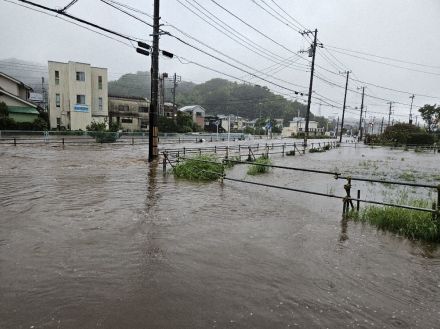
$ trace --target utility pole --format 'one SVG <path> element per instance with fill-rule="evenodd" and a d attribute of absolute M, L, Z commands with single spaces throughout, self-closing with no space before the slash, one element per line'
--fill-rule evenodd
<path fill-rule="evenodd" d="M 393 102 L 391 100 L 388 104 L 390 105 L 389 111 L 388 122 L 388 126 L 386 127 L 390 127 L 391 118 L 392 110 L 392 106 Z"/>
<path fill-rule="evenodd" d="M 360 117 L 359 126 L 358 139 L 359 143 L 361 141 L 363 136 L 362 135 L 362 118 L 363 112 L 364 100 L 364 96 L 365 86 L 363 86 L 362 89 L 362 98 L 360 110 Z"/>
<path fill-rule="evenodd" d="M 160 4 L 160 0 L 154 0 L 153 34 L 152 56 L 151 67 L 151 101 L 149 115 L 149 148 L 148 161 L 151 162 L 158 157 L 158 129 L 157 125 L 158 99 L 158 82 L 159 60 L 159 27 L 160 29 L 159 21 L 160 19 L 159 14 Z"/>
<path fill-rule="evenodd" d="M 413 95 L 408 98 L 411 98 L 410 115 L 409 113 L 409 124 L 412 125 L 412 113 L 413 101 L 415 97 L 414 93 Z"/>
<path fill-rule="evenodd" d="M 344 120 L 346 104 L 346 100 L 348 84 L 349 77 L 350 71 L 346 71 L 346 81 L 345 90 L 343 106 L 343 110 L 341 124 L 340 139 L 339 141 L 341 144 L 342 140 L 343 128 L 344 124 Z"/>
<path fill-rule="evenodd" d="M 383 127 L 384 121 L 384 117 L 382 117 L 381 126 L 381 135 L 383 132 Z"/>
<path fill-rule="evenodd" d="M 176 106 L 176 100 L 175 102 L 176 96 L 177 79 L 177 77 L 176 73 L 174 73 L 173 80 L 173 110 L 175 110 Z"/>
<path fill-rule="evenodd" d="M 310 115 L 311 101 L 313 84 L 314 72 L 315 59 L 317 44 L 317 36 L 318 30 L 316 29 L 313 31 L 307 31 L 299 32 L 303 35 L 314 34 L 314 40 L 310 50 L 311 50 L 312 59 L 311 68 L 311 73 L 309 86 L 308 99 L 305 126 L 304 143 L 305 148 L 307 145 L 307 140 L 309 132 L 309 121 Z M 320 47 L 322 47 L 322 44 L 320 44 Z"/>
<path fill-rule="evenodd" d="M 338 115 L 336 127 L 335 136 L 337 138 L 339 127 L 339 117 Z"/>

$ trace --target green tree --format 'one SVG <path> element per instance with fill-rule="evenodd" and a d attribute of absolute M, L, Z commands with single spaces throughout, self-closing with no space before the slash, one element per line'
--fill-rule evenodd
<path fill-rule="evenodd" d="M 5 118 L 9 116 L 8 108 L 7 106 L 4 102 L 0 102 L 0 118 Z"/>
<path fill-rule="evenodd" d="M 423 119 L 426 123 L 428 127 L 428 131 L 431 132 L 437 130 L 440 122 L 440 106 L 426 104 L 421 109 L 420 107 L 419 111 Z"/>

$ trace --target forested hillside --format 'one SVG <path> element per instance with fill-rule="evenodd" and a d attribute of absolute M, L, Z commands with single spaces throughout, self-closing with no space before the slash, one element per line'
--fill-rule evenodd
<path fill-rule="evenodd" d="M 295 101 L 290 101 L 281 96 L 272 93 L 268 88 L 240 83 L 233 82 L 223 79 L 213 79 L 198 85 L 191 82 L 180 82 L 177 88 L 176 101 L 179 107 L 187 105 L 197 104 L 202 106 L 206 109 L 208 114 L 233 114 L 252 119 L 262 117 L 283 118 L 286 125 L 295 116 L 299 115 L 304 117 L 306 112 L 306 105 Z M 109 82 L 109 94 L 114 94 L 124 96 L 136 96 L 150 98 L 150 76 L 148 72 L 139 72 L 135 74 L 127 74 L 123 76 L 118 80 Z M 172 98 L 172 81 L 166 83 L 165 99 L 170 102 Z M 325 124 L 324 118 L 314 118 L 321 122 L 321 126 Z M 315 117 L 311 114 L 311 118 Z"/>

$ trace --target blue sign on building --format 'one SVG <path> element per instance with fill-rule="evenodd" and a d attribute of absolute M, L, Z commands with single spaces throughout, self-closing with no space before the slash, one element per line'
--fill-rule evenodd
<path fill-rule="evenodd" d="M 78 104 L 74 105 L 74 111 L 77 112 L 82 112 L 86 113 L 89 112 L 88 106 L 86 105 L 81 105 Z"/>

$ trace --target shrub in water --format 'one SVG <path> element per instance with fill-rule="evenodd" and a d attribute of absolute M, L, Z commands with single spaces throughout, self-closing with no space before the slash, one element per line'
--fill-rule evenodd
<path fill-rule="evenodd" d="M 190 180 L 201 181 L 208 181 L 217 180 L 220 174 L 222 174 L 224 169 L 223 164 L 213 155 L 199 155 L 181 162 L 174 167 L 173 172 L 176 177 L 183 178 Z"/>
<path fill-rule="evenodd" d="M 388 231 L 413 239 L 419 239 L 429 241 L 440 242 L 440 220 L 432 220 L 432 213 L 408 209 L 391 207 L 369 206 L 358 212 L 352 212 L 350 216 L 354 221 L 367 222 L 381 230 Z M 426 208 L 430 208 L 429 202 L 422 200 L 413 200 L 410 204 L 415 207 Z"/>
<path fill-rule="evenodd" d="M 266 156 L 262 156 L 258 158 L 257 158 L 253 164 L 248 168 L 247 174 L 251 175 L 255 175 L 265 173 L 269 171 L 270 167 L 264 166 L 260 165 L 262 164 L 265 165 L 269 165 L 271 164 L 271 160 Z"/>

